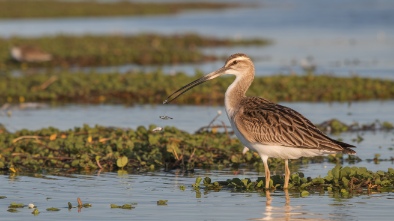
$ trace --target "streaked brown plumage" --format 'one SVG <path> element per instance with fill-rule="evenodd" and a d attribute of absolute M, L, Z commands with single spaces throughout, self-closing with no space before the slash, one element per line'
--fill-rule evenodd
<path fill-rule="evenodd" d="M 52 55 L 50 53 L 46 52 L 41 49 L 37 47 L 31 46 L 13 46 L 10 51 L 11 57 L 15 60 L 19 62 L 44 62 L 49 61 L 52 59 Z"/>
<path fill-rule="evenodd" d="M 248 141 L 253 142 L 257 142 L 262 144 L 273 145 L 289 146 L 301 148 L 316 149 L 321 149 L 333 151 L 341 151 L 347 154 L 355 154 L 354 150 L 350 149 L 351 145 L 331 139 L 320 131 L 315 125 L 299 113 L 292 109 L 269 101 L 265 99 L 257 97 L 246 97 L 240 103 L 240 107 L 232 119 L 236 124 L 238 128 Z"/>
<path fill-rule="evenodd" d="M 228 88 L 225 95 L 225 105 L 227 114 L 232 127 L 236 135 L 246 147 L 255 151 L 259 154 L 263 161 L 265 169 L 266 180 L 265 187 L 269 189 L 270 175 L 267 161 L 269 157 L 280 158 L 285 160 L 285 178 L 284 189 L 288 188 L 290 173 L 288 166 L 288 159 L 296 159 L 302 157 L 309 157 L 340 152 L 347 154 L 355 154 L 356 152 L 351 149 L 353 145 L 347 144 L 330 138 L 324 134 L 312 123 L 302 115 L 293 109 L 271 102 L 263 98 L 255 97 L 246 97 L 245 93 L 253 81 L 254 77 L 254 65 L 250 58 L 244 54 L 238 53 L 230 56 L 223 67 L 207 75 L 188 84 L 171 94 L 163 103 L 168 103 L 192 88 L 207 81 L 225 74 L 231 74 L 236 76 L 235 80 Z"/>

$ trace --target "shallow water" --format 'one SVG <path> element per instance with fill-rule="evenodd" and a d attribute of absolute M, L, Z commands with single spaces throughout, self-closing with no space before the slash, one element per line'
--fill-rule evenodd
<path fill-rule="evenodd" d="M 114 105 L 107 104 L 101 105 L 78 105 L 72 104 L 61 106 L 51 106 L 44 104 L 39 104 L 33 103 L 29 105 L 24 104 L 25 109 L 18 106 L 12 106 L 5 109 L 0 109 L 0 121 L 8 130 L 13 131 L 19 130 L 24 128 L 29 129 L 38 129 L 51 126 L 61 129 L 68 129 L 81 126 L 85 124 L 93 126 L 97 124 L 100 125 L 135 129 L 137 126 L 148 126 L 152 124 L 159 126 L 174 126 L 182 130 L 192 133 L 205 126 L 217 115 L 219 110 L 222 113 L 215 124 L 221 124 L 223 121 L 227 126 L 229 123 L 223 106 L 159 105 L 138 105 L 134 106 Z M 290 107 L 299 112 L 316 124 L 328 120 L 335 118 L 345 123 L 349 124 L 355 122 L 363 124 L 372 123 L 376 120 L 394 122 L 394 101 L 366 101 L 362 102 L 340 103 L 341 102 L 326 103 L 315 103 L 303 102 L 291 103 L 281 102 L 280 104 Z M 158 117 L 165 115 L 174 118 L 171 120 L 163 120 Z"/>
<path fill-rule="evenodd" d="M 280 0 L 276 1 L 247 1 L 261 3 L 261 7 L 186 13 L 176 15 L 147 17 L 85 18 L 68 19 L 0 20 L 0 36 L 22 35 L 35 36 L 64 33 L 71 34 L 100 34 L 154 32 L 167 34 L 189 32 L 212 36 L 236 38 L 255 37 L 267 37 L 276 41 L 271 47 L 206 48 L 207 52 L 222 55 L 228 55 L 235 52 L 244 52 L 252 56 L 255 62 L 257 75 L 267 75 L 278 73 L 301 72 L 300 61 L 311 56 L 320 74 L 329 72 L 342 76 L 348 76 L 355 73 L 362 76 L 394 79 L 394 2 L 390 0 L 368 0 L 296 1 Z M 236 176 L 230 170 L 218 171 L 197 170 L 194 175 L 158 172 L 153 173 L 120 175 L 116 173 L 100 173 L 96 171 L 93 175 L 70 175 L 66 176 L 40 175 L 0 175 L 0 195 L 8 197 L 0 200 L 0 210 L 1 220 L 133 220 L 327 220 L 392 220 L 393 193 L 381 193 L 359 196 L 348 199 L 336 199 L 327 194 L 313 194 L 304 199 L 295 194 L 290 194 L 290 205 L 286 205 L 285 193 L 280 191 L 272 193 L 272 205 L 267 207 L 265 194 L 253 193 L 236 193 L 228 191 L 201 193 L 201 198 L 197 198 L 191 187 L 195 180 L 195 176 L 209 176 L 215 181 L 230 178 L 256 178 L 264 174 L 242 169 Z M 65 130 L 85 124 L 132 128 L 154 124 L 158 126 L 173 126 L 191 133 L 208 124 L 217 114 L 218 109 L 223 113 L 217 120 L 229 125 L 223 107 L 160 105 L 123 106 L 119 105 L 78 105 L 50 106 L 44 105 L 39 108 L 28 108 L 12 107 L 0 110 L 0 122 L 10 131 L 25 129 L 38 129 L 51 126 Z M 335 103 L 281 103 L 298 111 L 316 124 L 334 117 L 346 123 L 371 123 L 377 120 L 394 122 L 394 101 L 371 101 L 369 102 Z M 365 139 L 356 145 L 358 156 L 363 160 L 353 166 L 364 166 L 373 171 L 394 167 L 389 158 L 394 157 L 392 132 L 345 133 L 332 137 L 341 138 L 346 142 L 355 143 L 353 139 L 360 135 Z M 222 61 L 204 64 L 151 67 L 128 65 L 113 67 L 100 67 L 99 71 L 118 70 L 124 72 L 130 69 L 153 69 L 162 68 L 168 73 L 183 71 L 192 74 L 197 69 L 207 72 L 215 70 L 223 65 Z M 299 164 L 290 163 L 292 171 L 300 171 L 311 177 L 324 176 L 335 166 L 331 162 Z M 18 213 L 7 213 L 7 207 L 11 202 L 34 203 L 41 213 L 35 218 L 27 208 L 18 209 Z M 80 212 L 75 208 L 68 211 L 67 202 L 77 205 L 77 196 L 85 203 L 91 203 L 93 208 L 83 208 Z M 120 205 L 127 203 L 138 203 L 134 210 L 110 209 L 111 202 Z M 168 206 L 157 206 L 156 201 L 161 199 L 168 200 Z M 59 207 L 61 212 L 46 212 L 48 207 Z M 160 115 L 168 115 L 175 119 L 166 121 L 159 119 Z M 383 160 L 379 162 L 370 161 L 377 153 Z M 186 186 L 185 192 L 179 189 L 180 184 Z M 282 174 L 282 170 L 272 172 Z"/>
<path fill-rule="evenodd" d="M 15 202 L 27 204 L 32 203 L 39 208 L 40 214 L 34 219 L 45 220 L 107 220 L 111 219 L 122 220 L 298 220 L 389 220 L 393 214 L 392 205 L 393 193 L 380 193 L 369 195 L 358 196 L 348 199 L 336 199 L 326 194 L 312 194 L 305 198 L 300 198 L 298 194 L 290 193 L 290 204 L 286 206 L 285 193 L 280 191 L 271 194 L 272 202 L 270 206 L 266 206 L 267 199 L 264 194 L 256 193 L 237 193 L 226 190 L 218 192 L 206 192 L 202 190 L 200 199 L 190 185 L 196 181 L 194 177 L 185 176 L 168 173 L 156 173 L 140 175 L 119 175 L 115 173 L 102 173 L 93 175 L 74 175 L 70 177 L 54 176 L 49 175 L 41 177 L 0 175 L 0 181 L 2 185 L 2 194 L 8 197 L 0 200 L 0 207 L 3 215 L 1 220 L 33 220 L 32 210 L 27 208 L 19 209 L 17 213 L 10 213 L 6 211 L 9 204 Z M 196 171 L 196 176 L 209 176 L 214 180 L 223 180 L 235 176 L 228 173 L 217 171 L 206 172 L 202 171 Z M 92 208 L 82 208 L 79 213 L 76 207 L 68 211 L 67 202 L 77 205 L 76 197 L 80 197 L 83 203 L 92 203 Z M 121 205 L 128 203 L 136 203 L 135 208 L 131 210 L 115 209 L 110 209 L 110 203 Z M 157 206 L 156 201 L 161 200 L 168 200 L 168 206 Z M 56 207 L 62 209 L 58 212 L 49 212 L 45 209 L 50 207 Z M 185 192 L 179 189 L 180 184 L 186 186 Z M 257 178 L 258 174 L 247 174 L 253 176 Z"/>
<path fill-rule="evenodd" d="M 230 125 L 223 106 L 202 106 L 152 105 L 125 106 L 121 105 L 66 105 L 64 106 L 43 106 L 39 108 L 28 108 L 22 109 L 17 106 L 10 107 L 6 110 L 0 111 L 0 122 L 11 132 L 23 129 L 29 129 L 34 130 L 52 126 L 64 130 L 80 127 L 86 124 L 93 126 L 97 124 L 104 126 L 136 129 L 139 126 L 155 125 L 160 127 L 173 126 L 192 134 L 202 127 L 206 126 L 218 115 L 218 111 L 222 112 L 213 125 Z M 292 108 L 299 112 L 316 124 L 335 118 L 347 124 L 357 122 L 361 124 L 369 124 L 378 120 L 382 122 L 387 121 L 394 123 L 394 101 L 370 101 L 366 102 L 338 103 L 280 103 Z M 394 139 L 393 132 L 369 131 L 368 132 L 346 133 L 331 136 L 335 138 L 341 138 L 346 142 L 356 144 L 358 155 L 363 161 L 359 162 L 355 166 L 365 166 L 371 170 L 385 170 L 389 167 L 393 167 L 393 161 L 382 161 L 378 164 L 367 160 L 373 159 L 375 154 L 379 154 L 386 160 L 394 156 Z M 307 176 L 325 175 L 330 168 L 331 163 L 301 165 L 301 168 L 305 167 L 305 172 L 312 173 Z M 174 118 L 169 120 L 163 120 L 158 117 L 165 115 Z M 359 136 L 365 139 L 358 144 L 353 141 Z"/>
<path fill-rule="evenodd" d="M 326 1 L 300 0 L 296 1 L 282 0 L 273 2 L 252 0 L 247 2 L 255 3 L 257 7 L 251 7 L 213 11 L 186 12 L 175 15 L 144 17 L 84 18 L 54 19 L 34 19 L 0 20 L 0 36 L 8 37 L 14 35 L 30 36 L 51 35 L 62 33 L 71 34 L 112 34 L 117 33 L 134 34 L 144 32 L 150 32 L 168 34 L 190 32 L 198 33 L 204 35 L 231 38 L 261 37 L 273 39 L 275 43 L 271 46 L 265 47 L 210 48 L 205 50 L 210 53 L 227 56 L 236 52 L 245 52 L 254 59 L 257 75 L 269 75 L 279 73 L 303 72 L 300 63 L 308 57 L 313 58 L 311 63 L 317 66 L 316 73 L 332 73 L 343 76 L 355 74 L 362 76 L 394 79 L 394 2 L 390 0 L 349 0 L 345 2 L 338 0 Z M 223 61 L 199 65 L 171 65 L 162 67 L 167 73 L 182 71 L 192 74 L 196 68 L 208 73 L 224 65 Z M 129 65 L 114 67 L 102 67 L 98 69 L 104 72 L 115 69 L 123 72 L 132 69 L 148 69 L 153 67 L 145 67 Z"/>

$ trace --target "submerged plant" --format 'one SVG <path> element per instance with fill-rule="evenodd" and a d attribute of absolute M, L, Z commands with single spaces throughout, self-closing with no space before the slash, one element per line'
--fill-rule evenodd
<path fill-rule="evenodd" d="M 158 206 L 166 206 L 168 201 L 169 200 L 158 200 L 157 203 Z"/>
<path fill-rule="evenodd" d="M 40 213 L 38 209 L 34 209 L 32 212 L 33 215 L 36 216 Z"/>
<path fill-rule="evenodd" d="M 51 207 L 46 209 L 48 211 L 60 211 L 60 209 L 59 208 Z"/>
<path fill-rule="evenodd" d="M 14 202 L 10 203 L 10 204 L 8 208 L 23 208 L 25 205 L 23 203 L 19 203 Z"/>
<path fill-rule="evenodd" d="M 130 210 L 135 208 L 135 206 L 132 206 L 136 204 L 126 204 L 120 205 L 114 204 L 110 204 L 110 207 L 111 209 L 116 208 L 124 209 L 128 209 Z"/>

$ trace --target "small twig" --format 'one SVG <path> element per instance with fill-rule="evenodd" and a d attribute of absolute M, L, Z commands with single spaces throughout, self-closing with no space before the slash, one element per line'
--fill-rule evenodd
<path fill-rule="evenodd" d="M 230 136 L 227 129 L 228 125 L 227 127 L 223 121 L 221 121 L 222 124 L 226 134 L 229 139 L 230 137 Z M 231 127 L 230 126 L 230 128 L 231 128 Z"/>
<path fill-rule="evenodd" d="M 18 140 L 27 139 L 40 139 L 44 137 L 38 136 L 22 136 L 17 138 L 16 138 L 11 142 L 14 143 L 20 141 Z"/>
<path fill-rule="evenodd" d="M 69 157 L 46 157 L 42 156 L 40 157 L 32 157 L 30 158 L 35 159 L 52 160 L 72 160 L 75 158 Z M 30 154 L 22 153 L 12 153 L 11 156 L 28 157 L 29 155 Z"/>
<path fill-rule="evenodd" d="M 99 168 L 102 169 L 102 167 L 99 161 L 99 159 L 96 159 L 96 163 Z"/>
<path fill-rule="evenodd" d="M 177 160 L 178 161 L 179 161 L 179 157 L 175 149 L 173 147 L 173 153 L 175 157 Z"/>
<path fill-rule="evenodd" d="M 32 88 L 33 91 L 40 90 L 44 90 L 53 83 L 57 80 L 58 80 L 58 77 L 54 76 L 51 76 L 51 77 L 39 86 L 36 86 Z"/>
<path fill-rule="evenodd" d="M 222 113 L 219 109 L 217 112 L 217 114 L 210 122 L 207 126 L 203 127 L 202 127 L 195 132 L 198 133 L 208 128 L 209 128 L 213 127 L 211 126 L 217 119 Z"/>
<path fill-rule="evenodd" d="M 197 148 L 194 148 L 192 154 L 191 154 L 189 159 L 188 162 L 189 163 L 190 163 L 194 156 L 196 149 Z"/>
<path fill-rule="evenodd" d="M 208 125 L 207 127 L 210 127 L 217 118 L 221 115 L 221 111 L 219 110 L 217 113 L 217 114 L 211 121 Z"/>

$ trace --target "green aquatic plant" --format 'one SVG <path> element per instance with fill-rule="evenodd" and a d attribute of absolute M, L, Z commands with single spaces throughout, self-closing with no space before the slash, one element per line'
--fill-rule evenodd
<path fill-rule="evenodd" d="M 126 64 L 155 65 L 187 63 L 198 63 L 217 60 L 221 57 L 204 53 L 201 49 L 204 47 L 228 47 L 240 45 L 269 45 L 271 41 L 264 39 L 241 39 L 237 40 L 206 37 L 191 33 L 189 34 L 163 35 L 157 34 L 148 34 L 126 35 L 119 34 L 109 35 L 84 35 L 80 36 L 70 35 L 43 36 L 41 37 L 22 37 L 0 38 L 0 70 L 5 70 L 18 68 L 22 70 L 27 70 L 31 67 L 38 67 L 49 68 L 58 67 L 62 68 L 77 67 L 86 67 L 109 66 Z M 26 47 L 33 47 L 51 55 L 53 59 L 43 62 L 17 62 L 12 59 L 9 51 L 13 46 Z M 55 78 L 48 79 L 47 85 L 42 85 L 35 90 L 42 89 L 54 82 L 59 80 Z"/>
<path fill-rule="evenodd" d="M 164 206 L 168 205 L 167 202 L 168 204 L 168 200 L 158 200 L 157 203 L 158 206 Z"/>
<path fill-rule="evenodd" d="M 51 207 L 46 209 L 48 211 L 60 211 L 60 209 L 59 208 Z"/>
<path fill-rule="evenodd" d="M 25 205 L 22 203 L 11 202 L 8 208 L 23 208 Z"/>
<path fill-rule="evenodd" d="M 386 130 L 390 130 L 394 129 L 394 127 L 392 123 L 390 122 L 385 121 L 383 122 L 382 123 L 382 128 Z"/>
<path fill-rule="evenodd" d="M 300 193 L 301 197 L 306 197 L 310 195 L 311 194 L 307 191 L 305 190 Z"/>
<path fill-rule="evenodd" d="M 155 104 L 162 103 L 164 98 L 172 91 L 176 90 L 178 86 L 202 76 L 200 72 L 193 76 L 189 76 L 183 73 L 178 73 L 174 75 L 169 75 L 159 71 L 148 72 L 112 73 L 105 74 L 96 72 L 82 73 L 72 73 L 65 71 L 54 73 L 33 74 L 20 77 L 9 75 L 0 75 L 0 103 L 18 104 L 22 105 L 27 102 L 76 103 L 98 103 Z M 283 75 L 279 76 L 257 76 L 248 93 L 252 96 L 261 96 L 273 101 L 345 101 L 379 99 L 394 99 L 394 81 L 389 80 L 362 78 L 355 77 L 343 78 L 332 76 L 314 76 L 315 81 L 308 82 L 308 76 L 296 76 Z M 190 104 L 199 105 L 204 104 L 223 105 L 224 93 L 233 78 L 223 78 L 222 81 L 214 81 L 201 85 L 198 90 L 193 89 L 188 92 L 188 96 L 179 97 L 176 104 Z M 335 120 L 331 120 L 324 125 L 323 129 L 340 132 L 354 128 L 364 129 L 362 126 L 350 126 Z M 341 90 L 352 91 L 352 93 L 346 93 L 346 96 L 342 96 Z M 379 127 L 380 123 L 376 122 L 372 124 Z M 335 87 L 335 91 L 329 91 L 331 87 Z M 365 129 L 372 129 L 372 126 L 366 126 Z M 49 81 L 55 77 L 56 81 Z"/>
<path fill-rule="evenodd" d="M 198 2 L 147 2 L 115 1 L 111 2 L 89 1 L 62 1 L 40 0 L 31 1 L 27 0 L 2 0 L 0 3 L 0 18 L 47 18 L 76 17 L 127 16 L 140 16 L 169 14 L 173 14 L 188 10 L 200 10 L 215 9 L 215 10 L 234 7 L 239 7 L 243 5 L 232 3 Z M 16 7 L 19 10 L 15 10 Z"/>
<path fill-rule="evenodd" d="M 36 216 L 40 213 L 38 209 L 34 209 L 32 212 L 33 215 Z"/>
<path fill-rule="evenodd" d="M 125 167 L 123 166 L 126 166 L 128 162 L 128 158 L 125 156 L 123 156 L 117 159 L 117 166 L 122 169 Z"/>
<path fill-rule="evenodd" d="M 128 209 L 130 210 L 135 208 L 135 206 L 132 206 L 137 204 L 126 204 L 120 205 L 114 204 L 110 204 L 110 207 L 111 209 L 116 208 L 124 209 Z"/>
<path fill-rule="evenodd" d="M 300 173 L 293 173 L 290 178 L 289 191 L 295 192 L 299 192 L 301 197 L 305 197 L 316 192 L 323 193 L 325 192 L 338 194 L 344 198 L 350 197 L 356 194 L 363 194 L 370 193 L 374 191 L 392 191 L 394 188 L 394 168 L 388 168 L 387 172 L 383 171 L 372 172 L 363 167 L 342 167 L 338 165 L 328 172 L 327 176 L 323 177 L 317 177 L 313 178 L 309 177 L 304 177 L 304 174 Z M 229 189 L 233 191 L 245 192 L 258 192 L 265 191 L 264 177 L 260 177 L 254 181 L 248 178 L 241 179 L 237 178 L 229 179 L 226 181 L 218 181 L 214 182 L 217 187 L 212 189 L 210 185 L 201 186 L 206 191 L 217 191 Z M 282 176 L 272 176 L 272 180 L 271 189 L 277 189 L 283 186 L 284 181 Z M 205 178 L 207 184 L 211 183 L 210 177 Z M 197 195 L 200 191 L 200 188 L 195 189 Z"/>
<path fill-rule="evenodd" d="M 233 131 L 206 131 L 199 133 L 188 133 L 173 127 L 164 127 L 163 132 L 157 133 L 153 132 L 155 125 L 133 129 L 111 128 L 100 126 L 91 127 L 85 124 L 85 126 L 67 130 L 60 130 L 52 127 L 31 131 L 25 129 L 11 133 L 7 132 L 0 133 L 0 165 L 2 170 L 11 172 L 11 168 L 14 174 L 29 172 L 39 172 L 43 170 L 50 172 L 62 172 L 71 173 L 83 171 L 87 172 L 99 169 L 106 171 L 117 171 L 120 176 L 128 173 L 148 171 L 181 169 L 185 171 L 192 172 L 194 168 L 213 168 L 217 169 L 229 167 L 237 170 L 241 165 L 259 171 L 264 171 L 263 165 L 257 153 L 250 151 L 242 155 L 243 146 L 237 139 L 231 136 Z M 360 157 L 339 154 L 319 157 L 301 159 L 292 161 L 290 166 L 295 167 L 300 164 L 328 162 L 335 163 L 347 162 L 352 163 L 361 161 Z M 213 182 L 197 177 L 194 187 L 198 188 L 202 185 L 213 184 L 212 188 L 217 187 Z M 283 168 L 283 161 L 275 159 L 268 159 L 272 169 L 277 168 Z M 380 161 L 393 160 L 379 158 Z M 274 188 L 276 183 L 269 184 Z M 366 161 L 375 161 L 373 158 Z"/>
<path fill-rule="evenodd" d="M 202 178 L 198 176 L 198 178 L 197 176 L 194 184 L 192 184 L 192 187 L 195 189 L 199 189 L 200 188 L 200 184 L 202 180 Z"/>

